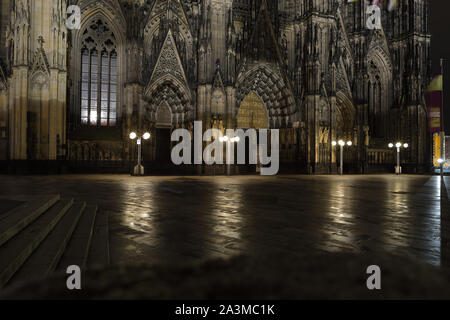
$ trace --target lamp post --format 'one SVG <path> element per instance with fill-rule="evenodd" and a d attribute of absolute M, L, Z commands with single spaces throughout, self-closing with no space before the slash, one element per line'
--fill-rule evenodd
<path fill-rule="evenodd" d="M 436 161 L 439 163 L 440 167 L 440 175 L 442 179 L 443 177 L 443 167 L 445 160 L 441 158 L 440 158 Z"/>
<path fill-rule="evenodd" d="M 138 148 L 138 162 L 136 166 L 134 168 L 134 175 L 137 176 L 143 176 L 144 174 L 144 168 L 141 163 L 142 153 L 142 140 L 147 140 L 151 137 L 150 133 L 146 132 L 143 136 L 138 136 L 135 132 L 131 132 L 129 136 L 131 140 L 136 140 Z"/>
<path fill-rule="evenodd" d="M 219 141 L 223 143 L 224 142 L 228 143 L 227 144 L 226 160 L 227 164 L 227 175 L 230 176 L 230 164 L 231 160 L 230 158 L 231 152 L 229 152 L 230 149 L 233 144 L 233 143 L 237 142 L 236 143 L 240 141 L 240 139 L 238 136 L 230 138 L 228 136 L 224 136 L 219 138 Z"/>
<path fill-rule="evenodd" d="M 400 164 L 400 150 L 402 147 L 406 149 L 409 147 L 408 143 L 404 143 L 398 142 L 395 145 L 396 150 L 397 148 L 397 165 L 395 169 L 395 173 L 398 175 L 399 175 L 403 172 L 402 171 Z M 394 144 L 393 143 L 389 143 L 388 147 L 392 149 L 394 146 Z"/>
<path fill-rule="evenodd" d="M 332 141 L 332 146 L 334 147 L 338 145 L 339 143 L 340 149 L 340 175 L 343 175 L 343 162 L 344 146 L 346 145 L 350 147 L 353 145 L 352 141 L 349 141 L 345 142 L 342 140 L 338 140 L 340 141 Z"/>

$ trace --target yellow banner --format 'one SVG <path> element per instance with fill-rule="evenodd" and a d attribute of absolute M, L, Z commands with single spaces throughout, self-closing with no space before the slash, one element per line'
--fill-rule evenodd
<path fill-rule="evenodd" d="M 427 92 L 439 91 L 443 91 L 443 77 L 442 75 L 438 75 L 431 81 L 430 85 L 427 90 Z"/>
<path fill-rule="evenodd" d="M 431 118 L 430 121 L 430 126 L 432 127 L 439 128 L 440 126 L 440 118 Z"/>
<path fill-rule="evenodd" d="M 440 167 L 440 163 L 439 165 L 438 160 L 439 158 L 443 158 L 445 157 L 441 149 L 441 137 L 440 133 L 434 133 L 433 136 L 433 163 L 434 167 Z M 444 159 L 447 160 L 444 164 L 444 167 L 448 167 L 449 166 L 448 159 Z"/>

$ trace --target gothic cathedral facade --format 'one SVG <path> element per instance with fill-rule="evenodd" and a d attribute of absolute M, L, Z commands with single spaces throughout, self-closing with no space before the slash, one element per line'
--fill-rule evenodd
<path fill-rule="evenodd" d="M 411 173 L 422 171 L 430 163 L 425 92 L 430 79 L 430 36 L 428 28 L 429 0 L 400 0 L 397 10 L 389 11 L 384 0 L 381 9 L 382 29 L 372 31 L 366 27 L 368 1 L 322 0 L 1 0 L 0 8 L 0 162 L 9 164 L 54 161 L 72 168 L 87 166 L 98 169 L 112 167 L 128 168 L 137 158 L 135 142 L 129 140 L 130 132 L 151 132 L 151 139 L 144 144 L 143 160 L 153 164 L 170 162 L 171 131 L 178 128 L 193 130 L 194 121 L 202 121 L 203 128 L 232 129 L 238 128 L 279 129 L 281 170 L 309 173 L 334 173 L 339 161 L 338 152 L 331 142 L 340 139 L 354 143 L 344 152 L 347 171 L 358 173 L 388 170 L 394 165 L 394 156 L 387 144 L 401 140 L 410 146 L 402 155 L 402 161 Z M 81 10 L 81 28 L 68 31 L 66 23 L 68 5 L 77 5 Z M 197 172 L 207 173 L 205 166 Z"/>

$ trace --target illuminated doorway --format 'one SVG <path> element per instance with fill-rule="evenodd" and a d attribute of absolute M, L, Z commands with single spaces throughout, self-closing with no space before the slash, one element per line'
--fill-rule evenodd
<path fill-rule="evenodd" d="M 156 116 L 156 130 L 155 135 L 156 151 L 155 160 L 162 165 L 169 165 L 170 163 L 171 142 L 172 116 L 172 112 L 170 108 L 167 103 L 165 103 L 157 109 Z"/>
<path fill-rule="evenodd" d="M 267 111 L 263 101 L 254 92 L 250 92 L 247 96 L 242 102 L 238 111 L 237 118 L 237 127 L 244 130 L 249 129 L 269 129 L 269 120 Z M 249 173 L 253 173 L 260 172 L 261 165 L 259 161 L 259 156 L 257 157 L 258 165 L 252 165 L 249 163 L 250 159 L 249 153 L 250 149 L 250 143 L 249 138 L 246 138 L 245 141 L 240 143 L 245 143 L 246 157 L 245 161 L 248 164 L 241 168 L 241 170 Z M 258 133 L 257 137 L 258 141 L 258 146 L 260 142 Z"/>
<path fill-rule="evenodd" d="M 268 115 L 264 104 L 262 100 L 252 91 L 242 102 L 238 112 L 237 119 L 237 128 L 247 129 L 251 128 L 258 129 L 269 129 L 268 119 Z"/>

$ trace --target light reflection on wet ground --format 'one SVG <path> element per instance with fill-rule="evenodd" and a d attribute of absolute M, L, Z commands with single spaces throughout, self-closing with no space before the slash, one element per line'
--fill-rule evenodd
<path fill-rule="evenodd" d="M 110 211 L 111 262 L 174 262 L 233 256 L 239 254 L 253 254 L 281 251 L 288 255 L 313 250 L 363 252 L 386 252 L 408 256 L 420 261 L 436 265 L 441 264 L 441 241 L 447 227 L 441 229 L 440 177 L 379 175 L 367 176 L 286 176 L 270 177 L 248 176 L 218 177 L 133 177 L 122 175 L 68 175 L 64 176 L 1 176 L 0 195 L 25 194 L 60 193 L 65 197 L 71 196 L 98 204 L 101 210 Z"/>

